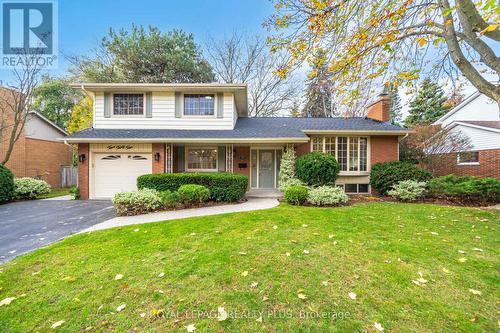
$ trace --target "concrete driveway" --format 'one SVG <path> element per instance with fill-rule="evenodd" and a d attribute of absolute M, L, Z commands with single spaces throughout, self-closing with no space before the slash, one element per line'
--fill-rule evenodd
<path fill-rule="evenodd" d="M 109 219 L 115 217 L 115 211 L 110 201 L 79 201 L 57 200 L 36 200 L 16 202 L 0 205 L 0 263 L 8 261 L 17 256 L 47 245 Z"/>

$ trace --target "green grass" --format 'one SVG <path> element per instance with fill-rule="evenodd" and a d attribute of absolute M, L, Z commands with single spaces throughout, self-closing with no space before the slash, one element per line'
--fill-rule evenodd
<path fill-rule="evenodd" d="M 44 199 L 57 197 L 69 195 L 70 194 L 69 190 L 71 189 L 69 188 L 52 188 L 51 192 L 46 194 L 44 194 L 37 196 L 37 199 Z"/>
<path fill-rule="evenodd" d="M 71 237 L 54 245 L 16 259 L 0 268 L 0 298 L 17 297 L 10 305 L 0 307 L 0 332 L 50 331 L 54 322 L 66 320 L 57 330 L 64 332 L 83 332 L 86 328 L 93 332 L 151 332 L 186 331 L 185 325 L 195 324 L 198 332 L 331 332 L 375 331 L 374 322 L 380 322 L 387 332 L 498 331 L 499 269 L 499 211 L 416 204 L 370 203 L 340 208 L 319 208 L 282 206 L 269 210 L 181 220 L 127 227 Z M 237 313 L 239 317 L 219 322 L 215 319 L 197 316 L 196 311 L 215 312 L 222 305 L 231 315 Z M 419 286 L 411 281 L 419 278 L 419 271 L 428 282 Z M 158 318 L 151 313 L 155 309 L 165 309 L 165 316 Z M 118 313 L 114 309 L 125 303 L 127 308 Z M 355 301 L 348 297 L 349 291 L 358 294 Z M 116 274 L 124 274 L 123 280 L 114 280 Z M 307 296 L 305 300 L 297 298 L 299 291 Z M 479 290 L 483 295 L 474 295 L 469 289 Z M 262 313 L 262 322 L 256 321 L 258 311 Z M 310 317 L 321 312 L 324 319 Z"/>

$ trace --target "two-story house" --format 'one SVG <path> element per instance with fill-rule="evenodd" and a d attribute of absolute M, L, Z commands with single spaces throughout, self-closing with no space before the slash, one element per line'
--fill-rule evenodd
<path fill-rule="evenodd" d="M 338 182 L 349 193 L 370 193 L 369 176 L 371 165 L 378 162 L 398 160 L 398 141 L 408 131 L 389 122 L 389 99 L 384 95 L 369 107 L 367 118 L 296 118 L 286 117 L 258 118 L 248 117 L 247 102 L 247 86 L 243 84 L 102 84 L 86 83 L 77 86 L 94 97 L 94 111 L 93 128 L 79 132 L 67 137 L 65 141 L 78 144 L 79 169 L 78 174 L 78 184 L 82 198 L 111 198 L 116 192 L 136 190 L 136 179 L 139 175 L 151 173 L 200 172 L 232 172 L 248 176 L 250 189 L 262 189 L 277 188 L 280 160 L 285 147 L 294 147 L 299 155 L 311 151 L 321 151 L 333 154 L 340 164 L 341 170 Z"/>

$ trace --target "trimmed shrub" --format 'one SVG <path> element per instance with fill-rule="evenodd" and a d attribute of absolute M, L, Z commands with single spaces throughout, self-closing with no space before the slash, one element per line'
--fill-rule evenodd
<path fill-rule="evenodd" d="M 14 183 L 14 178 L 12 173 L 8 168 L 1 164 L 0 165 L 0 203 L 8 202 L 9 201 L 13 199 L 14 195 L 15 186 Z"/>
<path fill-rule="evenodd" d="M 210 190 L 210 199 L 216 201 L 223 201 L 227 202 L 241 200 L 245 195 L 248 184 L 248 178 L 242 175 L 227 173 L 174 173 L 170 174 L 149 174 L 138 177 L 137 182 L 138 188 L 147 188 L 154 189 L 158 191 L 177 191 L 182 185 L 193 184 L 202 185 L 206 187 Z"/>
<path fill-rule="evenodd" d="M 333 155 L 319 152 L 313 152 L 300 156 L 296 162 L 296 169 L 295 169 L 298 180 L 299 179 L 308 185 L 315 186 L 330 185 L 334 185 L 340 170 L 339 164 Z"/>
<path fill-rule="evenodd" d="M 382 195 L 386 195 L 395 185 L 402 181 L 408 180 L 412 180 L 420 182 L 425 182 L 431 179 L 432 175 L 429 172 L 419 168 L 415 165 L 408 162 L 394 161 L 392 162 L 378 163 L 372 166 L 371 174 L 370 177 L 372 186 Z"/>
<path fill-rule="evenodd" d="M 16 199 L 35 199 L 38 195 L 50 193 L 51 187 L 46 181 L 32 178 L 28 177 L 21 178 L 15 178 L 14 180 L 15 188 L 14 195 Z"/>
<path fill-rule="evenodd" d="M 142 214 L 156 210 L 162 206 L 162 202 L 158 192 L 156 190 L 148 189 L 141 189 L 137 191 L 116 193 L 112 201 L 115 206 L 118 215 L 133 215 Z"/>
<path fill-rule="evenodd" d="M 186 184 L 188 185 L 183 185 L 178 189 L 178 193 L 180 200 L 184 203 L 201 203 L 210 200 L 210 193 L 209 189 L 202 185 L 192 184 Z"/>
<path fill-rule="evenodd" d="M 163 204 L 166 208 L 173 208 L 177 207 L 181 205 L 181 200 L 178 193 L 170 191 L 166 190 L 168 191 L 163 191 L 159 193 L 159 195 Z"/>
<path fill-rule="evenodd" d="M 419 182 L 412 180 L 406 180 L 404 181 L 400 181 L 398 184 L 394 185 L 392 190 L 388 191 L 388 193 L 390 196 L 402 201 L 414 201 L 418 199 L 423 197 L 426 190 L 427 182 Z"/>
<path fill-rule="evenodd" d="M 348 201 L 348 197 L 344 191 L 341 187 L 333 186 L 321 186 L 314 188 L 310 189 L 308 195 L 308 201 L 312 204 L 320 206 L 321 205 L 332 205 L 337 204 L 344 203 Z"/>
<path fill-rule="evenodd" d="M 302 205 L 307 200 L 309 188 L 302 186 L 290 186 L 290 188 L 289 186 L 285 192 L 284 197 L 284 198 L 286 202 L 294 205 Z"/>
<path fill-rule="evenodd" d="M 469 176 L 465 176 L 461 177 L 453 175 L 446 175 L 448 176 L 439 177 L 432 179 L 429 183 L 429 194 L 434 197 L 457 200 L 464 202 L 474 202 L 482 204 L 491 203 L 500 203 L 500 180 L 493 178 L 481 178 Z"/>

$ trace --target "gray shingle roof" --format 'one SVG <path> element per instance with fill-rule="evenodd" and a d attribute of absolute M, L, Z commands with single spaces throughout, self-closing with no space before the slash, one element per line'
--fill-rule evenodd
<path fill-rule="evenodd" d="M 238 118 L 237 122 L 233 130 L 183 130 L 161 129 L 89 129 L 73 134 L 66 138 L 73 139 L 154 139 L 162 138 L 166 139 L 171 138 L 180 139 L 184 138 L 217 139 L 264 138 L 307 138 L 303 131 L 366 131 L 397 132 L 406 133 L 407 129 L 385 122 L 381 122 L 366 118 L 303 118 L 281 117 Z"/>

